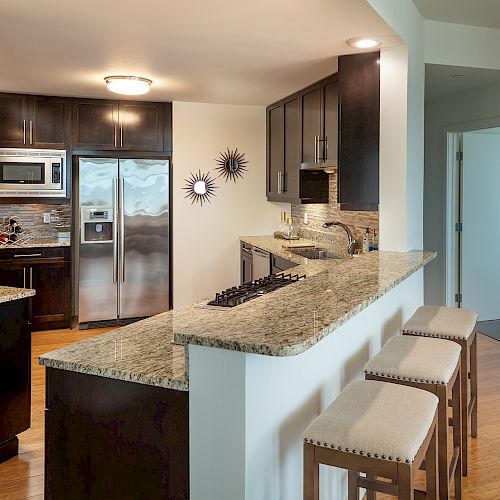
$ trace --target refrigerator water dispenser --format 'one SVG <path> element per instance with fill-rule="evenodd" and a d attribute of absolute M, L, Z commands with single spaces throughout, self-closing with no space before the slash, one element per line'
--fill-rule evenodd
<path fill-rule="evenodd" d="M 109 243 L 113 242 L 113 209 L 110 207 L 82 207 L 81 222 L 81 243 Z"/>

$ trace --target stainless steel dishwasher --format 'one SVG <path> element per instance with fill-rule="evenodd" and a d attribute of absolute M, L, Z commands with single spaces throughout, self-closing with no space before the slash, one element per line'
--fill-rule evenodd
<path fill-rule="evenodd" d="M 259 248 L 254 247 L 252 252 L 253 256 L 253 280 L 259 279 L 270 275 L 270 270 L 271 262 L 270 258 L 271 254 L 270 253 Z"/>

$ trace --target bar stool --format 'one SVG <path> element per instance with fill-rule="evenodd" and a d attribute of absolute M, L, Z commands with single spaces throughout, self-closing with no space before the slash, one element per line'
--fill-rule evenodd
<path fill-rule="evenodd" d="M 462 348 L 461 355 L 462 428 L 462 474 L 466 477 L 468 468 L 468 429 L 470 420 L 471 434 L 473 438 L 477 437 L 477 337 L 476 330 L 477 314 L 472 310 L 454 308 L 430 306 L 421 306 L 401 329 L 404 335 L 422 336 L 440 338 L 451 340 L 459 344 Z M 470 378 L 470 390 L 468 381 Z"/>
<path fill-rule="evenodd" d="M 313 420 L 306 430 L 304 436 L 304 500 L 319 500 L 319 465 L 323 464 L 348 469 L 348 500 L 359 500 L 359 487 L 394 495 L 403 500 L 414 498 L 414 479 L 419 468 L 425 459 L 427 491 L 424 498 L 437 499 L 437 412 L 438 398 L 429 392 L 411 387 L 375 381 L 362 380 L 350 383 L 329 407 Z M 376 477 L 390 478 L 391 483 L 360 476 L 360 472 Z"/>
<path fill-rule="evenodd" d="M 429 391 L 438 397 L 438 445 L 439 491 L 441 499 L 446 499 L 450 497 L 451 481 L 455 479 L 455 500 L 461 499 L 461 393 L 460 360 L 461 348 L 456 343 L 441 339 L 406 336 L 398 336 L 388 340 L 380 352 L 364 366 L 365 379 L 399 384 Z M 448 458 L 448 402 L 450 398 L 452 402 L 453 416 L 449 423 L 453 428 L 453 454 L 451 459 Z M 374 500 L 375 495 L 368 494 L 368 500 Z"/>

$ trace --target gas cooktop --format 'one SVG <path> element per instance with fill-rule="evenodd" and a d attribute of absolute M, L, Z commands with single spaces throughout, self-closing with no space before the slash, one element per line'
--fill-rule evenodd
<path fill-rule="evenodd" d="M 198 307 L 215 308 L 231 308 L 248 301 L 278 289 L 301 280 L 305 278 L 305 275 L 279 273 L 272 275 L 249 282 L 236 287 L 233 287 L 216 294 L 214 299 L 206 303 L 197 305 Z"/>

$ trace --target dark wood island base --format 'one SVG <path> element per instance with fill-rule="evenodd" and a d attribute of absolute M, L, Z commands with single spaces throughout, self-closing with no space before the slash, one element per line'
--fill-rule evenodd
<path fill-rule="evenodd" d="M 189 392 L 179 391 L 47 367 L 45 462 L 45 499 L 121 499 L 125 498 L 148 499 L 167 499 L 184 500 L 189 498 Z"/>
<path fill-rule="evenodd" d="M 0 443 L 0 463 L 1 463 L 17 455 L 19 447 L 19 441 L 16 435 L 14 437 L 4 442 Z"/>

